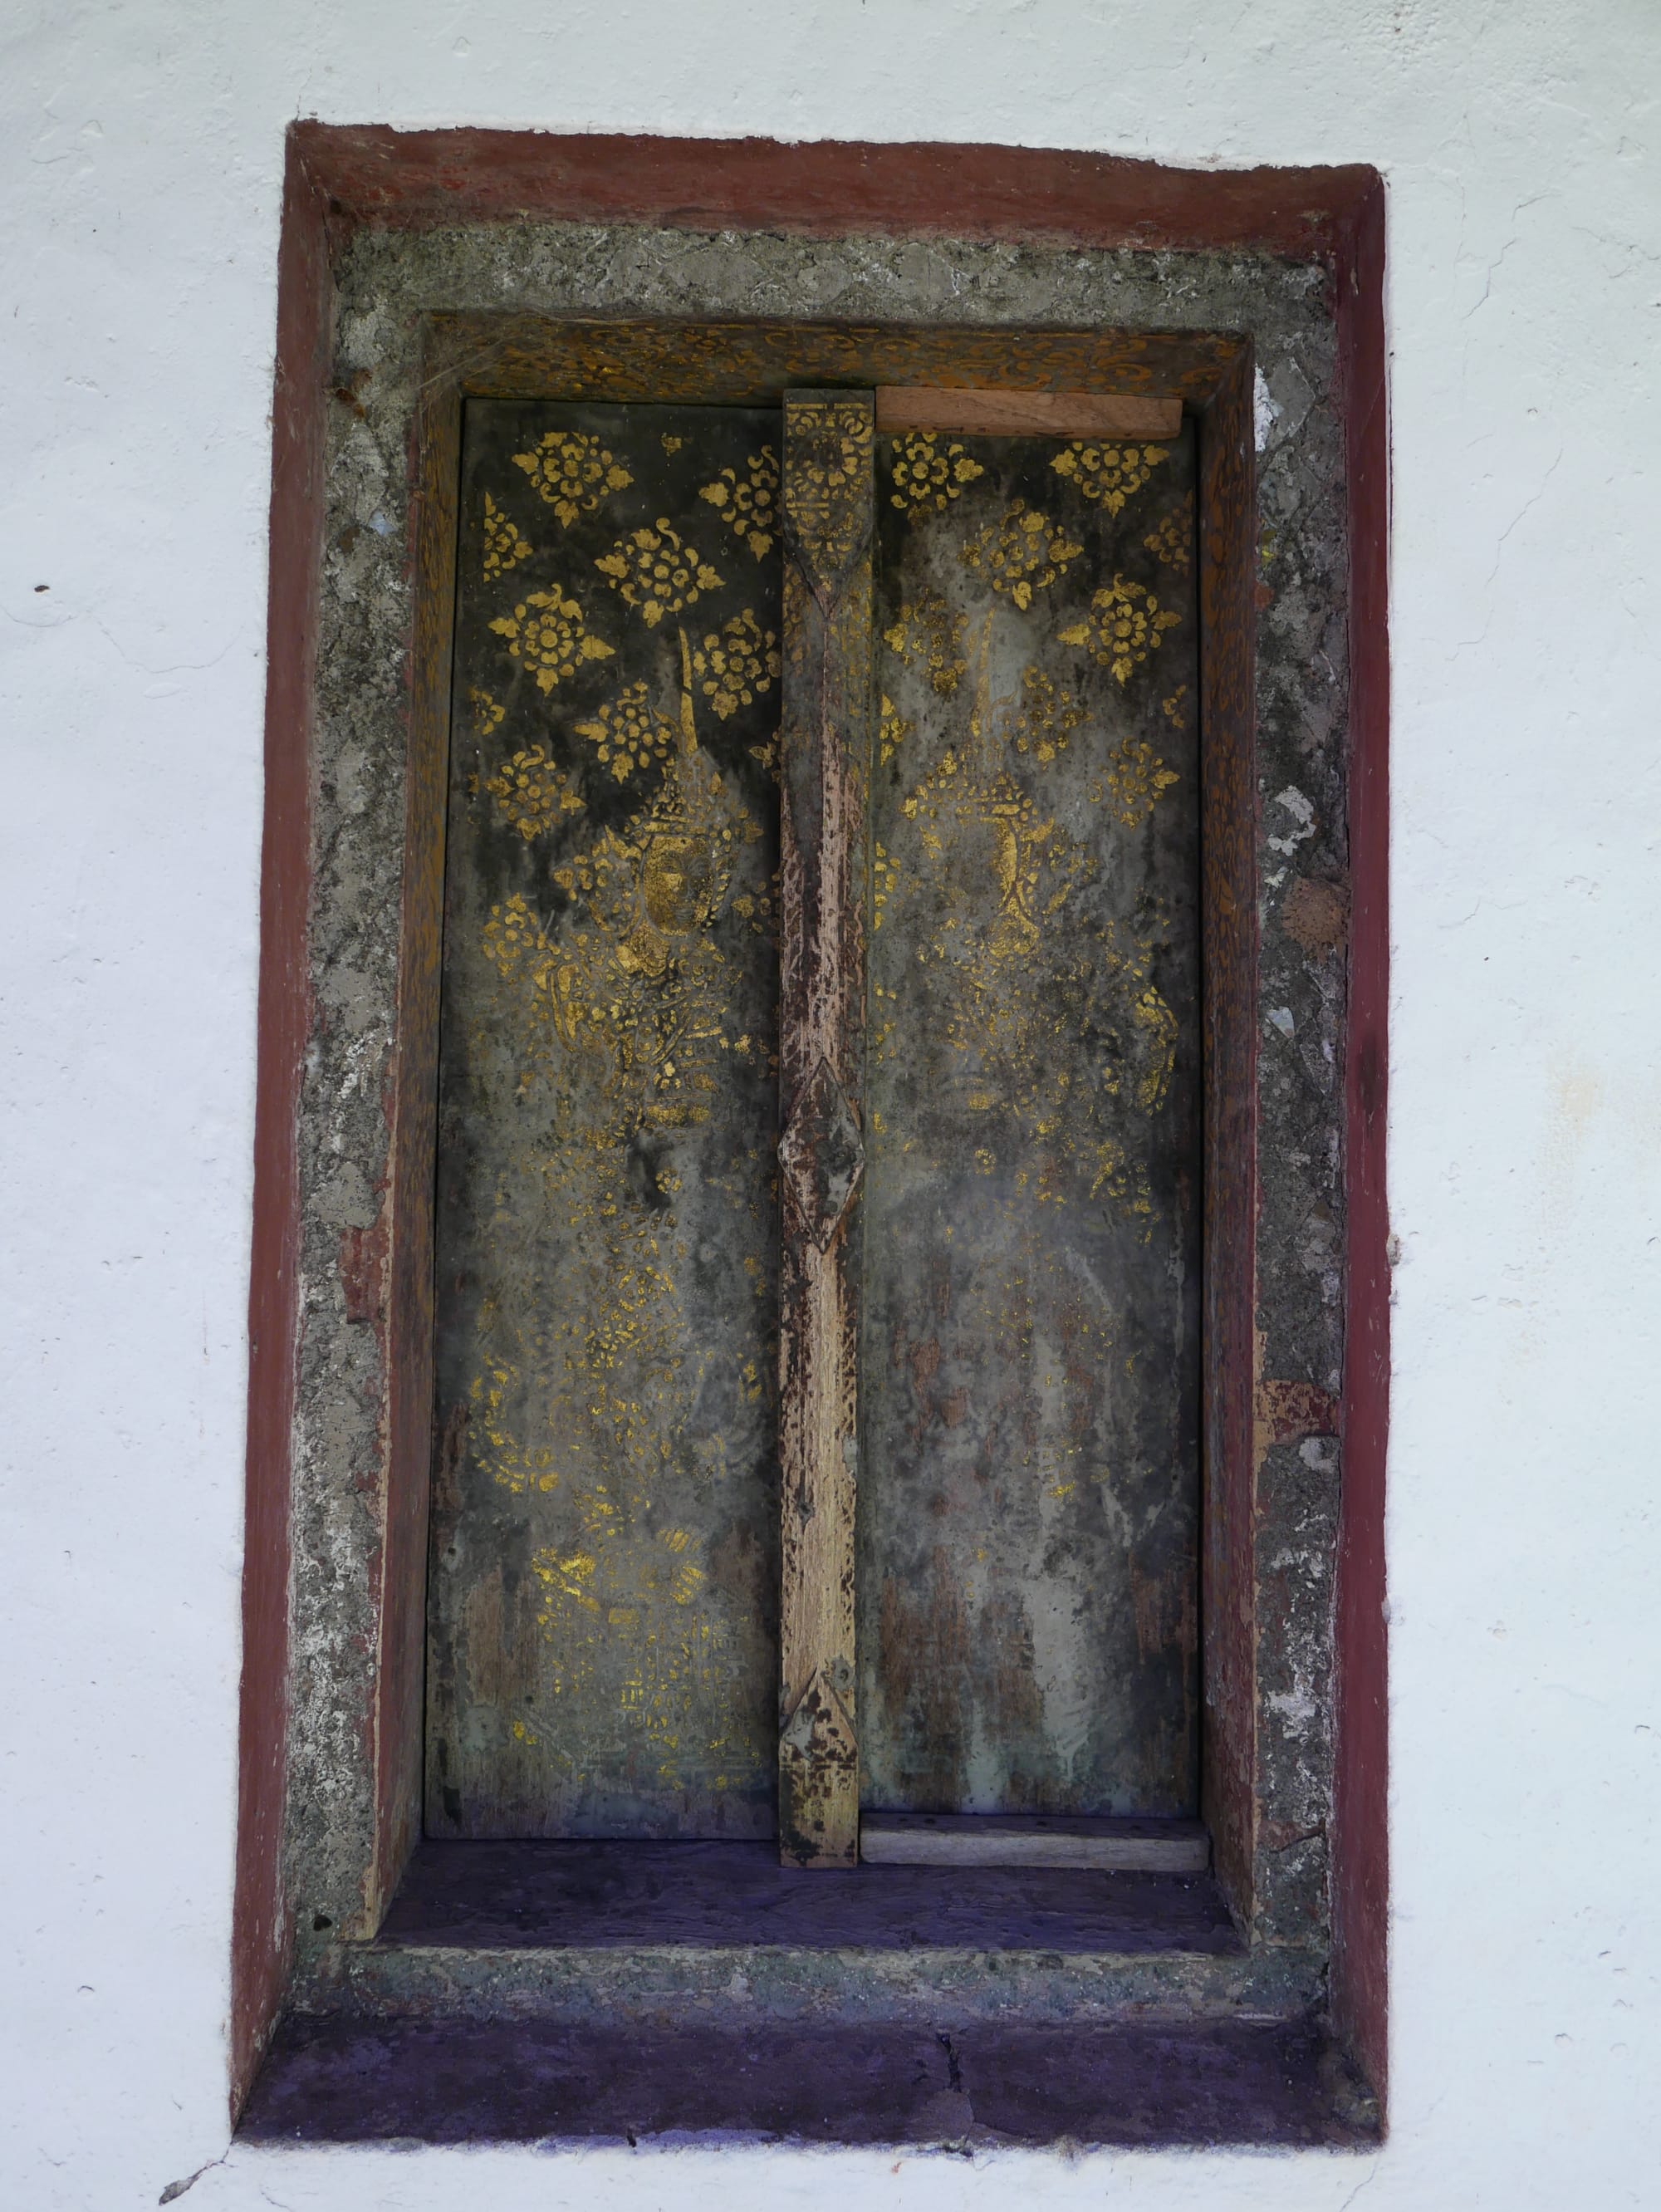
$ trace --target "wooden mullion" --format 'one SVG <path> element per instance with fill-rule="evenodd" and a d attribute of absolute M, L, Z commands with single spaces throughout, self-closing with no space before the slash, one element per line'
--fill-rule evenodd
<path fill-rule="evenodd" d="M 857 1485 L 858 1186 L 863 1162 L 864 1019 L 864 817 L 870 740 L 874 408 L 870 393 L 840 392 L 786 392 L 783 404 L 784 661 L 781 736 L 781 1121 L 780 1421 L 782 1549 L 779 1829 L 782 1860 L 798 1866 L 849 1867 L 858 1856 L 858 1758 L 854 1690 L 854 1510 Z"/>

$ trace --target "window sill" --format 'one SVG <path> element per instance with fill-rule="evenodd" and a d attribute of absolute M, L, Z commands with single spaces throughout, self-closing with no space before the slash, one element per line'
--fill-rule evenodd
<path fill-rule="evenodd" d="M 961 2148 L 984 2143 L 1364 2145 L 1377 2139 L 1374 2112 L 1319 2024 L 1320 1963 L 1312 1953 L 1243 1947 L 1210 1876 L 882 1867 L 841 1874 L 784 1870 L 767 1844 L 427 1844 L 421 1845 L 378 1939 L 315 1954 L 256 2086 L 240 2128 L 245 2141 L 792 2142 Z"/>

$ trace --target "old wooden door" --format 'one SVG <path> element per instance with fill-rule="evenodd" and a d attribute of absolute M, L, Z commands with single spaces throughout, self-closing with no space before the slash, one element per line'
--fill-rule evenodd
<path fill-rule="evenodd" d="M 888 1812 L 1187 1813 L 1197 1802 L 1197 1249 L 1200 1216 L 1197 706 L 1191 441 L 874 432 L 870 396 L 810 394 L 768 410 L 472 403 L 465 423 L 446 901 L 438 1227 L 438 1453 L 429 1621 L 428 1830 L 468 1835 L 765 1836 L 805 1863 L 850 1863 L 861 1808 Z"/>
<path fill-rule="evenodd" d="M 872 873 L 858 1572 L 862 1804 L 893 1811 L 1192 1814 L 1197 1804 L 1197 1589 L 1200 1091 L 1197 678 L 1191 432 L 1168 442 L 898 434 L 877 442 L 879 731 L 869 815 Z"/>
<path fill-rule="evenodd" d="M 427 1818 L 430 1833 L 478 1836 L 761 1836 L 773 1832 L 778 1567 L 775 1387 L 779 601 L 777 411 L 471 403 L 464 423 L 444 951 L 436 1265 L 438 1454 L 430 1589 Z"/>

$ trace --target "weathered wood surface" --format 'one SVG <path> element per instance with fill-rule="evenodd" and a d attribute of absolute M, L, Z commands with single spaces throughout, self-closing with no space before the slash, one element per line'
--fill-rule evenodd
<path fill-rule="evenodd" d="M 427 1830 L 449 1836 L 771 1836 L 774 1825 L 778 1524 L 775 1407 L 778 556 L 776 411 L 470 402 L 464 437 L 445 933 L 437 1200 L 437 1419 L 429 1605 Z"/>
<path fill-rule="evenodd" d="M 1043 392 L 943 386 L 881 386 L 876 392 L 876 428 L 882 435 L 916 430 L 980 435 L 1046 435 L 1069 438 L 1103 437 L 1138 440 L 1170 440 L 1179 434 L 1182 419 L 1181 398 L 1067 391 Z"/>
<path fill-rule="evenodd" d="M 1096 1871 L 1200 1875 L 1209 1868 L 1209 1838 L 1199 1820 L 1074 1817 L 1001 1818 L 994 1815 L 870 1814 L 861 1825 L 861 1857 L 865 1863 L 899 1866 L 1092 1869 Z"/>
<path fill-rule="evenodd" d="M 870 811 L 872 872 L 858 1575 L 862 1794 L 867 1811 L 1193 1814 L 1197 1807 L 1200 1119 L 1197 687 L 1191 432 L 1167 445 L 905 435 L 877 441 L 879 731 Z"/>
<path fill-rule="evenodd" d="M 869 769 L 871 676 L 872 407 L 870 395 L 809 392 L 786 395 L 783 433 L 785 692 L 780 733 L 781 884 L 779 1395 L 781 1541 L 779 1828 L 781 1856 L 796 1865 L 852 1866 L 858 1858 L 858 1757 L 855 1704 L 854 1513 L 857 1486 L 860 1174 L 863 1162 L 864 802 Z"/>

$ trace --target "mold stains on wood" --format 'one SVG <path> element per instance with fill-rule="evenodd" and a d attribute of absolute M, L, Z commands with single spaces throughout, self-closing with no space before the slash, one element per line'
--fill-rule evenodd
<path fill-rule="evenodd" d="M 768 1834 L 773 1826 L 773 1607 L 755 1602 L 755 1585 L 776 1579 L 773 1366 L 779 562 L 768 535 L 733 548 L 706 494 L 776 467 L 777 416 L 767 410 L 476 404 L 468 410 L 462 460 L 438 1175 L 437 1398 L 450 1409 L 433 1526 L 429 1612 L 428 1831 L 472 1836 Z"/>
<path fill-rule="evenodd" d="M 879 693 L 892 738 L 873 773 L 864 1484 L 860 1504 L 861 1686 L 867 1805 L 888 1811 L 1192 1812 L 1197 1796 L 1199 1061 L 1197 625 L 1188 546 L 1195 491 L 1192 434 L 1161 444 L 971 435 L 879 439 Z M 1172 1632 L 1149 1632 L 1155 1587 L 1169 1593 Z"/>

